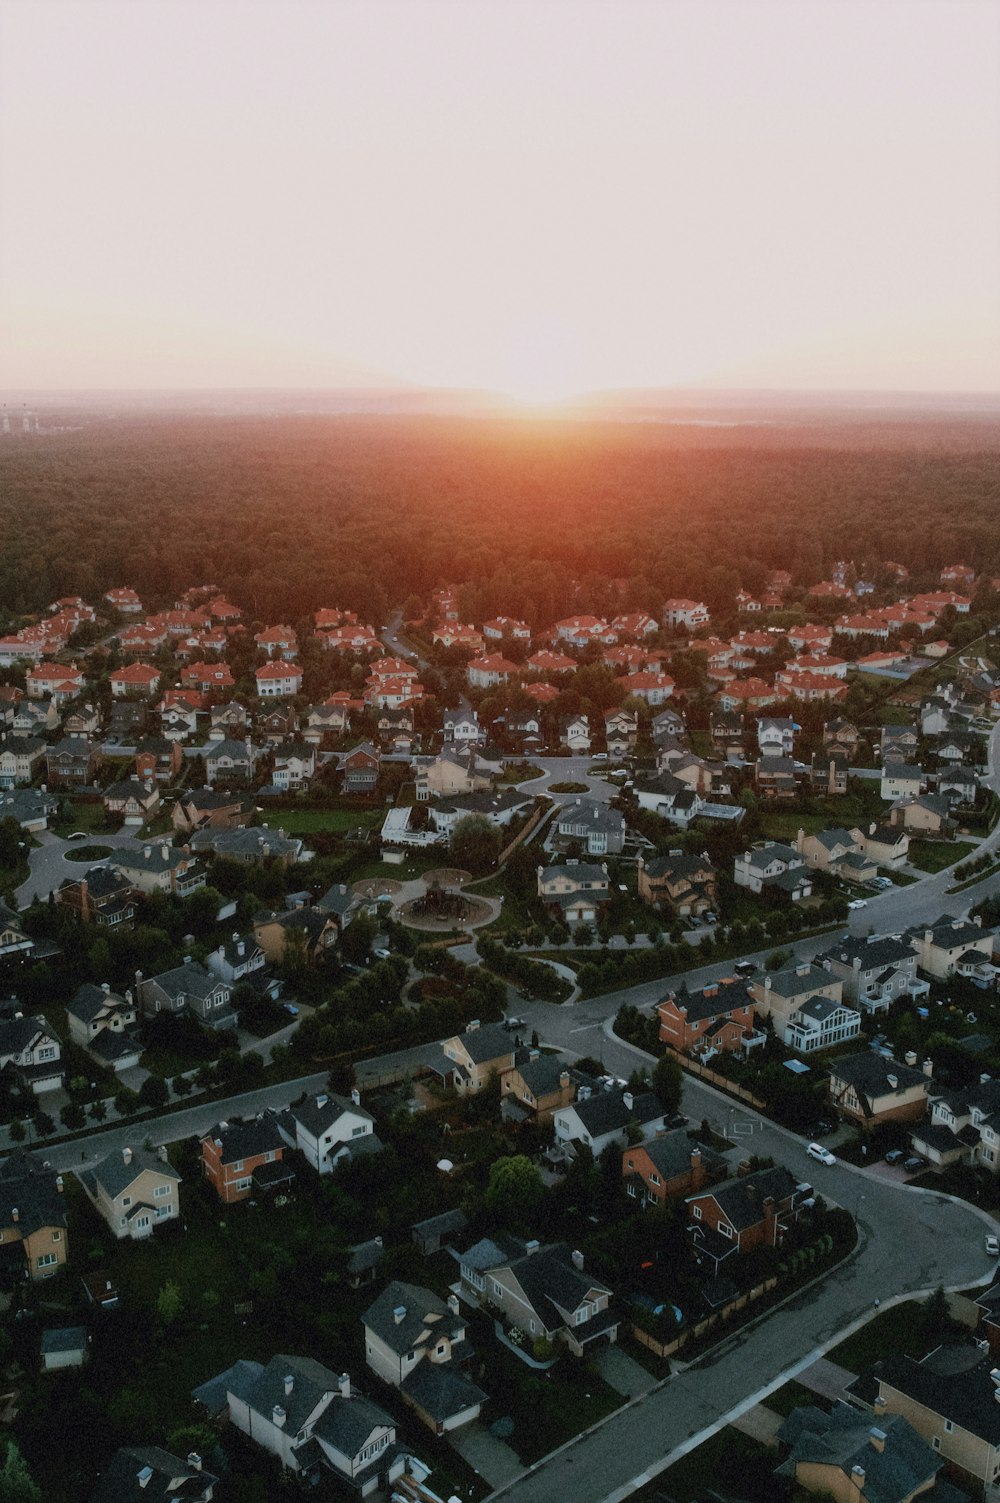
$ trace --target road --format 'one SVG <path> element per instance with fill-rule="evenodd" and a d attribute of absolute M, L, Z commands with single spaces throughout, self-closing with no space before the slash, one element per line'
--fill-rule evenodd
<path fill-rule="evenodd" d="M 39 845 L 29 852 L 29 878 L 15 890 L 19 909 L 27 908 L 35 897 L 46 900 L 50 892 L 57 890 L 64 879 L 80 879 L 90 866 L 100 865 L 109 858 L 86 862 L 67 860 L 65 853 L 79 846 L 90 845 L 108 846 L 113 850 L 125 847 L 138 850 L 140 844 L 133 829 L 112 834 L 98 833 L 88 835 L 85 840 L 74 842 L 65 840 L 47 829 L 38 835 Z"/>

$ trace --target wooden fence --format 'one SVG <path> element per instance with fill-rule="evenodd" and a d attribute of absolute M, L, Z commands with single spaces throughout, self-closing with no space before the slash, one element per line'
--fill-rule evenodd
<path fill-rule="evenodd" d="M 694 1059 L 668 1046 L 666 1053 L 674 1058 L 682 1069 L 702 1079 L 740 1101 L 762 1111 L 767 1111 L 767 1103 L 758 1098 L 749 1090 Z"/>
<path fill-rule="evenodd" d="M 713 1330 L 716 1326 L 726 1323 L 736 1314 L 749 1306 L 776 1287 L 778 1281 L 776 1277 L 772 1277 L 743 1294 L 739 1295 L 718 1310 L 680 1332 L 670 1340 L 662 1341 L 636 1324 L 632 1324 L 632 1335 L 636 1340 L 662 1359 L 678 1352 L 690 1341 L 699 1339 Z"/>

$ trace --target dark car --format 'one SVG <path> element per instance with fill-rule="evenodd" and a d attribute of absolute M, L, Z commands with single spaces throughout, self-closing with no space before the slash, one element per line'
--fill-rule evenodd
<path fill-rule="evenodd" d="M 919 1156 L 913 1156 L 906 1159 L 903 1166 L 907 1172 L 914 1173 L 927 1168 L 927 1164 L 926 1160 Z"/>

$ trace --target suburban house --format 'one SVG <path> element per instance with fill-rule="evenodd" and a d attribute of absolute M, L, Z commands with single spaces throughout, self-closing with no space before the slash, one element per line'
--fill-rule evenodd
<path fill-rule="evenodd" d="M 615 757 L 623 756 L 634 750 L 638 736 L 638 716 L 636 712 L 622 709 L 618 709 L 605 715 L 605 741 L 608 754 Z"/>
<path fill-rule="evenodd" d="M 862 1052 L 835 1058 L 830 1067 L 830 1100 L 839 1113 L 866 1131 L 887 1122 L 910 1123 L 920 1121 L 926 1113 L 930 1083 L 930 1063 L 921 1070 L 871 1051 Z"/>
<path fill-rule="evenodd" d="M 0 1019 L 0 1073 L 13 1078 L 24 1092 L 40 1095 L 63 1087 L 65 1071 L 61 1058 L 61 1044 L 43 1016 L 26 1016 L 16 1012 L 13 1017 Z M 3 909 L 0 905 L 0 944 L 4 935 Z"/>
<path fill-rule="evenodd" d="M 400 1391 L 401 1395 L 435 1434 L 441 1435 L 477 1418 L 487 1395 L 467 1378 L 462 1369 L 474 1356 L 456 1294 L 449 1295 L 447 1303 L 426 1288 L 394 1280 L 382 1292 L 363 1314 L 366 1363 L 381 1379 Z"/>
<path fill-rule="evenodd" d="M 859 938 L 849 936 L 816 957 L 816 962 L 842 981 L 844 997 L 867 1013 L 887 1012 L 891 1002 L 901 995 L 924 996 L 929 989 L 928 983 L 917 979 L 917 955 L 909 944 L 896 936 Z"/>
<path fill-rule="evenodd" d="M 372 792 L 376 787 L 380 772 L 381 752 L 370 740 L 353 748 L 343 756 L 341 764 L 344 792 Z"/>
<path fill-rule="evenodd" d="M 864 884 L 869 882 L 877 875 L 878 865 L 866 855 L 865 841 L 860 831 L 836 827 L 808 835 L 801 827 L 796 836 L 796 849 L 811 870 L 825 872 L 849 882 Z"/>
<path fill-rule="evenodd" d="M 175 829 L 182 833 L 192 833 L 197 830 L 207 828 L 231 828 L 248 824 L 252 819 L 254 810 L 252 800 L 246 796 L 236 795 L 218 788 L 205 787 L 181 793 L 173 805 L 172 822 Z"/>
<path fill-rule="evenodd" d="M 784 757 L 792 757 L 796 732 L 801 728 L 790 718 L 764 717 L 757 720 L 757 743 L 762 756 L 774 755 Z"/>
<path fill-rule="evenodd" d="M 247 1198 L 253 1193 L 264 1193 L 286 1186 L 294 1180 L 294 1170 L 283 1161 L 285 1145 L 272 1116 L 265 1113 L 255 1119 L 216 1123 L 201 1139 L 201 1157 L 204 1176 L 209 1180 L 224 1203 L 231 1204 Z"/>
<path fill-rule="evenodd" d="M 303 843 L 299 838 L 287 836 L 283 829 L 273 830 L 266 824 L 262 827 L 238 828 L 208 828 L 198 831 L 191 836 L 190 845 L 193 852 L 205 853 L 244 865 L 263 865 L 268 862 L 279 863 L 287 868 L 295 863 L 301 856 Z"/>
<path fill-rule="evenodd" d="M 44 792 L 30 788 L 18 788 L 0 792 L 0 819 L 11 818 L 17 821 L 22 831 L 34 834 L 47 828 L 49 819 L 58 811 L 58 801 Z"/>
<path fill-rule="evenodd" d="M 122 997 L 111 991 L 109 984 L 100 986 L 84 982 L 67 1004 L 66 1009 L 71 1039 L 101 1063 L 118 1072 L 137 1067 L 144 1047 L 134 1031 L 137 1020 L 137 1011 L 131 992 Z"/>
<path fill-rule="evenodd" d="M 252 779 L 255 765 L 255 753 L 250 741 L 227 739 L 207 743 L 204 751 L 206 780 L 209 786 L 221 783 L 227 786 L 238 786 L 246 784 Z"/>
<path fill-rule="evenodd" d="M 46 757 L 46 744 L 41 738 L 34 736 L 11 735 L 0 741 L 0 788 L 12 789 L 30 784 Z"/>
<path fill-rule="evenodd" d="M 329 1174 L 340 1162 L 353 1158 L 360 1152 L 378 1151 L 383 1147 L 374 1130 L 374 1117 L 360 1105 L 360 1096 L 355 1091 L 349 1099 L 327 1091 L 312 1097 L 279 1113 L 275 1119 L 278 1132 L 289 1148 L 297 1149 L 319 1174 Z"/>
<path fill-rule="evenodd" d="M 214 1031 L 236 1028 L 237 1016 L 231 1007 L 231 988 L 228 982 L 204 967 L 201 963 L 185 959 L 182 965 L 145 980 L 140 972 L 136 972 L 136 997 L 144 1016 L 151 1017 L 161 1013 L 177 1014 L 187 1011 L 200 1023 Z"/>
<path fill-rule="evenodd" d="M 179 741 L 164 737 L 143 737 L 136 746 L 135 773 L 140 782 L 170 783 L 178 778 L 184 763 L 184 756 Z"/>
<path fill-rule="evenodd" d="M 200 1456 L 192 1451 L 184 1461 L 158 1446 L 122 1447 L 114 1453 L 89 1503 L 148 1503 L 208 1503 L 212 1503 L 215 1487 L 219 1479 L 203 1468 Z"/>
<path fill-rule="evenodd" d="M 958 919 L 945 914 L 929 927 L 917 926 L 906 931 L 904 938 L 909 940 L 916 953 L 918 968 L 926 975 L 936 980 L 946 980 L 957 973 L 991 963 L 995 936 L 991 930 L 983 930 L 978 916 L 972 919 Z"/>
<path fill-rule="evenodd" d="M 624 1140 L 630 1128 L 639 1134 L 642 1141 L 647 1141 L 664 1130 L 666 1118 L 662 1102 L 651 1092 L 634 1093 L 626 1089 L 615 1088 L 589 1091 L 585 1088 L 580 1089 L 574 1101 L 555 1112 L 554 1129 L 556 1143 L 562 1145 L 578 1141 L 589 1147 L 596 1159 L 610 1144 Z"/>
<path fill-rule="evenodd" d="M 657 1005 L 660 1041 L 680 1053 L 700 1055 L 704 1060 L 720 1053 L 741 1053 L 765 1041 L 766 1035 L 755 1027 L 754 1005 L 745 980 L 721 980 L 691 994 L 683 980 L 676 992 L 669 992 Z"/>
<path fill-rule="evenodd" d="M 282 697 L 298 695 L 301 691 L 303 678 L 302 669 L 295 664 L 279 660 L 271 660 L 255 670 L 256 690 L 259 697 Z"/>
<path fill-rule="evenodd" d="M 516 1065 L 504 1074 L 501 1081 L 503 1116 L 516 1120 L 546 1121 L 551 1119 L 556 1110 L 570 1104 L 583 1077 L 571 1070 L 557 1057 L 533 1051 L 527 1061 Z"/>
<path fill-rule="evenodd" d="M 128 929 L 132 926 L 135 910 L 132 882 L 112 865 L 93 866 L 79 879 L 67 878 L 61 883 L 56 895 L 56 902 L 73 910 L 82 923 L 95 923 L 103 927 Z"/>
<path fill-rule="evenodd" d="M 927 776 L 921 767 L 912 764 L 890 761 L 883 764 L 880 788 L 880 795 L 884 800 L 893 801 L 903 798 L 913 798 L 923 792 L 927 782 Z"/>
<path fill-rule="evenodd" d="M 97 746 L 84 737 L 67 737 L 48 747 L 45 754 L 47 784 L 51 788 L 76 788 L 92 782 L 100 757 Z"/>
<path fill-rule="evenodd" d="M 941 839 L 952 839 L 958 827 L 958 823 L 952 815 L 952 801 L 943 792 L 924 794 L 914 798 L 898 799 L 891 809 L 889 816 L 890 824 L 900 826 L 909 833 L 925 837 Z"/>
<path fill-rule="evenodd" d="M 909 835 L 906 830 L 888 823 L 880 824 L 873 822 L 868 826 L 867 833 L 862 832 L 865 854 L 878 866 L 895 869 L 905 864 L 909 851 Z"/>
<path fill-rule="evenodd" d="M 986 1169 L 995 1176 L 1000 1172 L 1000 1081 L 984 1076 L 976 1084 L 960 1089 L 938 1092 L 932 1086 L 929 1091 L 930 1119 L 919 1123 L 912 1129 L 911 1140 L 916 1151 L 938 1166 L 959 1162 Z"/>
<path fill-rule="evenodd" d="M 318 960 L 337 944 L 340 928 L 336 916 L 317 905 L 296 907 L 280 913 L 263 911 L 254 917 L 254 940 L 263 950 L 269 962 L 276 963 L 283 960 L 287 949 L 291 951 L 298 950 L 307 961 Z"/>
<path fill-rule="evenodd" d="M 944 1462 L 902 1416 L 888 1416 L 884 1422 L 873 1426 L 870 1418 L 848 1404 L 837 1403 L 831 1412 L 814 1405 L 795 1408 L 778 1430 L 778 1439 L 792 1446 L 788 1458 L 775 1470 L 778 1476 L 791 1478 L 803 1490 L 846 1503 L 912 1503 L 918 1496 L 930 1503 L 965 1503 L 954 1488 L 939 1489 L 935 1482 Z"/>
<path fill-rule="evenodd" d="M 252 935 L 242 935 L 235 930 L 229 940 L 222 943 L 206 957 L 206 964 L 209 970 L 233 987 L 240 982 L 251 984 L 257 989 L 261 974 L 267 972 L 267 959 L 262 949 Z"/>
<path fill-rule="evenodd" d="M 679 852 L 647 861 L 641 854 L 638 859 L 638 896 L 657 909 L 675 914 L 681 917 L 698 916 L 716 909 L 718 904 L 717 873 L 707 854 L 693 855 Z"/>
<path fill-rule="evenodd" d="M 624 846 L 625 830 L 624 814 L 592 799 L 578 797 L 561 807 L 555 817 L 556 832 L 561 843 L 579 841 L 588 857 L 620 854 Z"/>
<path fill-rule="evenodd" d="M 491 1268 L 485 1281 L 484 1295 L 489 1304 L 501 1310 L 530 1340 L 542 1337 L 565 1344 L 577 1358 L 591 1352 L 598 1341 L 616 1342 L 620 1316 L 610 1303 L 612 1291 L 585 1271 L 583 1256 L 561 1244 L 541 1247 L 534 1241 L 523 1255 Z"/>
<path fill-rule="evenodd" d="M 206 881 L 206 868 L 190 850 L 155 842 L 132 849 L 121 847 L 116 851 L 116 862 L 119 873 L 128 880 L 132 888 L 143 893 L 163 892 L 186 896 L 204 886 Z"/>
<path fill-rule="evenodd" d="M 796 902 L 801 901 L 812 893 L 812 880 L 801 855 L 790 846 L 776 842 L 766 842 L 760 847 L 746 851 L 734 859 L 734 880 L 737 886 L 744 887 L 757 894 L 764 893 Z"/>
<path fill-rule="evenodd" d="M 557 914 L 568 925 L 595 922 L 601 906 L 609 900 L 609 882 L 606 863 L 601 865 L 572 861 L 537 869 L 537 892 L 542 903 Z"/>
<path fill-rule="evenodd" d="M 406 1459 L 396 1444 L 395 1424 L 389 1414 L 354 1390 L 348 1374 L 338 1376 L 314 1359 L 276 1354 L 266 1365 L 244 1359 L 193 1391 L 194 1400 L 203 1405 L 212 1419 L 226 1414 L 230 1422 L 306 1484 L 317 1484 L 326 1472 L 364 1498 L 402 1477 Z"/>
<path fill-rule="evenodd" d="M 156 1226 L 179 1217 L 179 1175 L 167 1161 L 164 1149 L 161 1156 L 141 1149 L 126 1148 L 111 1152 L 91 1169 L 82 1171 L 77 1176 L 89 1199 L 118 1239 L 130 1238 L 136 1240 L 151 1235 Z"/>
<path fill-rule="evenodd" d="M 717 1275 L 721 1263 L 732 1254 L 746 1253 L 758 1247 L 779 1247 L 787 1229 L 795 1220 L 799 1203 L 804 1196 L 791 1173 L 782 1165 L 745 1173 L 718 1185 L 703 1188 L 686 1197 L 692 1248 L 697 1261 L 709 1260 Z"/>
<path fill-rule="evenodd" d="M 775 754 L 766 754 L 757 759 L 754 769 L 754 787 L 760 797 L 768 800 L 793 799 L 798 795 L 799 785 L 799 777 L 798 766 L 793 758 Z"/>
<path fill-rule="evenodd" d="M 275 749 L 271 780 L 273 787 L 283 792 L 293 791 L 306 787 L 316 773 L 315 748 L 301 743 L 289 743 Z"/>
<path fill-rule="evenodd" d="M 811 791 L 816 795 L 839 796 L 846 795 L 848 788 L 849 761 L 845 755 L 839 753 L 832 755 L 825 752 L 821 754 L 814 753 L 810 759 L 809 784 Z"/>
<path fill-rule="evenodd" d="M 591 735 L 588 717 L 584 715 L 562 717 L 559 723 L 559 744 L 575 754 L 587 754 L 591 747 Z"/>
<path fill-rule="evenodd" d="M 781 1037 L 786 1026 L 799 1007 L 807 1000 L 817 996 L 839 1003 L 843 995 L 843 982 L 821 966 L 806 962 L 797 966 L 766 973 L 748 983 L 748 990 L 760 1015 L 771 1019 L 776 1035 Z"/>
<path fill-rule="evenodd" d="M 0 1162 L 0 1276 L 6 1284 L 7 1278 L 26 1276 L 32 1280 L 47 1278 L 64 1266 L 68 1256 L 67 1223 L 62 1177 L 48 1167 L 38 1155 L 16 1148 Z"/>
<path fill-rule="evenodd" d="M 103 801 L 106 813 L 119 816 L 126 827 L 140 827 L 156 816 L 160 803 L 159 790 L 150 783 L 128 778 L 110 785 L 104 792 Z"/>
<path fill-rule="evenodd" d="M 26 956 L 34 950 L 34 942 L 24 931 L 19 916 L 0 899 L 0 959 L 7 959 L 15 955 Z"/>
<path fill-rule="evenodd" d="M 510 1034 L 499 1024 L 481 1025 L 475 1022 L 464 1033 L 446 1040 L 442 1048 L 442 1054 L 431 1062 L 431 1068 L 460 1095 L 475 1094 L 483 1088 L 494 1073 L 502 1082 L 503 1076 L 515 1065 L 515 1047 Z"/>
<path fill-rule="evenodd" d="M 214 741 L 226 740 L 231 738 L 241 741 L 245 738 L 248 725 L 248 712 L 243 705 L 235 701 L 213 705 L 210 710 L 209 740 Z"/>
<path fill-rule="evenodd" d="M 900 1354 L 877 1361 L 849 1391 L 864 1385 L 866 1398 L 874 1384 L 878 1389 L 871 1402 L 876 1424 L 883 1429 L 899 1416 L 920 1435 L 938 1464 L 945 1462 L 956 1474 L 955 1480 L 972 1489 L 974 1496 L 989 1496 L 1000 1479 L 1000 1383 L 995 1366 L 995 1358 L 973 1345 L 942 1345 L 921 1360 Z M 933 1503 L 936 1489 L 929 1494 L 929 1503 Z"/>
<path fill-rule="evenodd" d="M 720 1154 L 691 1141 L 686 1128 L 681 1127 L 665 1133 L 647 1142 L 625 1149 L 622 1156 L 622 1170 L 628 1196 L 640 1200 L 643 1206 L 658 1205 L 698 1192 L 706 1185 L 724 1180 L 728 1167 Z"/>
<path fill-rule="evenodd" d="M 634 781 L 634 795 L 640 809 L 647 810 L 674 824 L 686 826 L 701 812 L 702 802 L 696 790 L 686 781 L 668 770 L 637 777 Z"/>
<path fill-rule="evenodd" d="M 428 814 L 432 828 L 450 839 L 459 821 L 471 814 L 481 815 L 495 828 L 506 828 L 521 814 L 527 813 L 533 803 L 532 795 L 520 793 L 512 788 L 493 793 L 484 792 L 456 795 L 450 798 L 439 799 L 430 806 Z"/>
<path fill-rule="evenodd" d="M 110 676 L 111 693 L 114 698 L 135 697 L 147 698 L 156 692 L 160 685 L 161 671 L 149 664 L 138 662 L 132 662 L 113 672 Z"/>

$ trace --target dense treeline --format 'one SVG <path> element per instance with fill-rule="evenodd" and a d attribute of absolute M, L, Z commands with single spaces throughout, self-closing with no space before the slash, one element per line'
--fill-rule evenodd
<path fill-rule="evenodd" d="M 1000 574 L 1000 532 L 995 523 L 1000 484 L 1000 431 L 985 420 L 700 428 L 653 424 L 543 423 L 317 417 L 217 418 L 176 417 L 92 420 L 77 429 L 0 442 L 0 612 L 29 612 L 66 593 L 95 598 L 112 585 L 131 583 L 155 607 L 196 582 L 212 581 L 259 619 L 296 619 L 320 605 L 340 604 L 372 620 L 394 603 L 449 581 L 470 581 L 484 615 L 513 607 L 538 625 L 580 607 L 598 611 L 625 603 L 653 609 L 668 595 L 682 593 L 722 604 L 739 585 L 758 590 L 771 567 L 790 568 L 802 584 L 821 578 L 845 554 L 863 567 L 893 557 L 924 579 L 955 560 Z"/>

